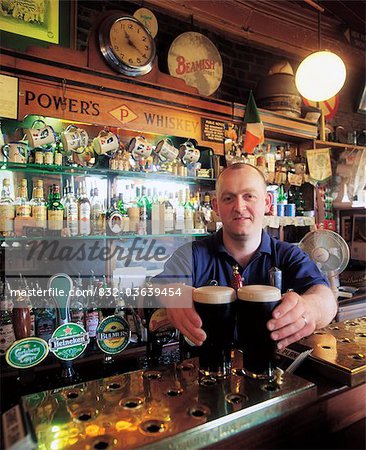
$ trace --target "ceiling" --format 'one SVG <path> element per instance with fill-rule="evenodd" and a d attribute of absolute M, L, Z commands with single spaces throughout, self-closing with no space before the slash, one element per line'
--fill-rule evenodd
<path fill-rule="evenodd" d="M 365 18 L 366 12 L 366 1 L 354 0 L 324 0 L 320 1 L 312 1 L 316 4 L 325 9 L 323 15 L 330 18 L 333 18 L 344 24 L 346 28 L 350 28 L 360 33 L 365 34 L 366 26 L 366 22 Z M 316 7 L 310 5 L 311 1 L 309 3 L 304 0 L 297 1 L 295 2 L 307 8 L 315 9 Z"/>

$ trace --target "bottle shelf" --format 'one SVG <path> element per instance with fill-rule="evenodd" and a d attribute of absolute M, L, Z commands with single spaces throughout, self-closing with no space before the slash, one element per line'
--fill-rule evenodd
<path fill-rule="evenodd" d="M 10 170 L 16 172 L 29 173 L 43 175 L 56 175 L 75 175 L 73 176 L 84 175 L 97 176 L 101 178 L 106 178 L 116 176 L 123 178 L 131 178 L 143 180 L 150 180 L 154 176 L 154 180 L 169 181 L 177 183 L 181 182 L 187 184 L 200 184 L 211 183 L 215 181 L 215 178 L 197 177 L 186 177 L 164 172 L 145 172 L 112 170 L 108 168 L 100 167 L 61 166 L 55 165 L 27 164 L 8 162 L 0 162 L 0 170 Z"/>
<path fill-rule="evenodd" d="M 159 234 L 139 235 L 135 234 L 117 235 L 98 235 L 76 236 L 62 237 L 64 236 L 34 236 L 28 237 L 24 236 L 18 237 L 0 237 L 1 246 L 6 248 L 8 243 L 13 247 L 15 247 L 14 243 L 22 243 L 30 241 L 41 241 L 57 239 L 70 240 L 74 241 L 77 240 L 129 240 L 137 238 L 144 239 L 170 238 L 189 237 L 206 237 L 210 235 L 210 233 L 205 232 L 203 233 L 173 233 Z"/>

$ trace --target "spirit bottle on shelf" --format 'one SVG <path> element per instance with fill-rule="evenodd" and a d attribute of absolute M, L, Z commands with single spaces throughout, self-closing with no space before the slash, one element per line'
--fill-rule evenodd
<path fill-rule="evenodd" d="M 78 235 L 78 203 L 75 197 L 72 186 L 69 183 L 66 188 L 67 189 L 66 196 L 64 200 L 64 214 L 65 218 L 66 226 L 70 235 L 70 236 L 74 236 Z"/>
<path fill-rule="evenodd" d="M 47 229 L 47 209 L 45 200 L 44 195 L 43 180 L 37 179 L 35 185 L 33 189 L 33 193 L 32 198 L 30 202 L 31 208 L 31 214 L 35 221 L 35 226 L 43 229 Z"/>
<path fill-rule="evenodd" d="M 177 194 L 177 198 L 175 202 L 175 232 L 178 233 L 183 233 L 185 228 L 184 213 L 183 192 L 182 190 L 179 190 Z"/>
<path fill-rule="evenodd" d="M 3 184 L 1 192 L 0 201 L 0 234 L 4 236 L 8 234 L 13 232 L 14 226 L 15 209 L 14 200 L 11 194 L 10 187 L 10 178 L 3 178 Z"/>
<path fill-rule="evenodd" d="M 185 232 L 187 233 L 191 233 L 193 232 L 194 224 L 194 208 L 190 201 L 190 192 L 188 188 L 186 191 L 186 196 L 184 206 L 184 212 Z"/>
<path fill-rule="evenodd" d="M 13 328 L 12 318 L 11 303 L 6 299 L 0 301 L 0 356 L 4 356 L 7 350 L 12 344 L 15 340 L 14 327 Z"/>
<path fill-rule="evenodd" d="M 173 233 L 174 231 L 174 211 L 173 206 L 171 202 L 171 196 L 169 199 L 166 193 L 165 195 L 164 206 L 164 233 Z"/>
<path fill-rule="evenodd" d="M 106 229 L 108 235 L 118 235 L 122 234 L 124 228 L 124 221 L 126 224 L 126 218 L 125 220 L 123 214 L 118 207 L 118 197 L 114 196 L 112 199 L 112 203 L 106 214 Z"/>
<path fill-rule="evenodd" d="M 54 231 L 61 231 L 63 228 L 63 216 L 64 208 L 61 202 L 59 186 L 54 183 L 50 189 L 50 197 L 47 207 L 48 229 Z"/>
<path fill-rule="evenodd" d="M 213 213 L 213 208 L 212 210 L 210 195 L 207 193 L 205 193 L 204 200 L 201 208 L 204 222 L 206 226 L 208 232 L 215 232 L 216 230 L 216 224 L 214 220 Z"/>
<path fill-rule="evenodd" d="M 78 200 L 79 225 L 79 235 L 85 236 L 90 235 L 91 231 L 91 206 L 90 201 L 87 195 L 86 183 L 85 181 L 80 183 L 80 196 Z"/>
<path fill-rule="evenodd" d="M 99 196 L 99 191 L 97 186 L 96 185 L 92 191 L 93 191 L 93 195 L 91 197 L 91 230 L 93 235 L 98 235 L 103 234 L 102 222 L 100 219 L 101 216 L 103 211 L 103 203 Z"/>
<path fill-rule="evenodd" d="M 16 216 L 25 217 L 30 217 L 31 215 L 31 206 L 28 197 L 27 183 L 27 179 L 22 179 L 19 188 L 18 192 L 18 196 L 15 202 Z"/>

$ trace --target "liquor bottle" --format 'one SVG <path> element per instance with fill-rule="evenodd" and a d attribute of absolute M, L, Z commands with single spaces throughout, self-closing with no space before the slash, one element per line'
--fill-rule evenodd
<path fill-rule="evenodd" d="M 190 201 L 190 192 L 188 188 L 186 191 L 186 197 L 184 205 L 184 211 L 185 231 L 187 233 L 191 233 L 193 232 L 194 224 L 194 210 L 193 206 Z"/>
<path fill-rule="evenodd" d="M 74 294 L 70 301 L 70 313 L 71 321 L 85 328 L 86 303 L 85 297 L 83 293 L 82 284 L 82 280 L 79 274 L 79 278 L 75 281 L 75 285 Z"/>
<path fill-rule="evenodd" d="M 122 213 L 118 207 L 118 197 L 112 198 L 112 203 L 106 214 L 106 230 L 108 235 L 118 235 L 122 234 L 124 221 Z"/>
<path fill-rule="evenodd" d="M 99 312 L 98 307 L 92 295 L 94 289 L 94 285 L 92 281 L 90 281 L 87 291 L 90 293 L 89 298 L 85 319 L 85 327 L 90 339 L 92 344 L 91 346 L 95 348 L 96 331 L 98 327 L 99 323 Z"/>
<path fill-rule="evenodd" d="M 62 204 L 60 195 L 59 186 L 54 183 L 50 189 L 50 194 L 51 198 L 50 199 L 47 206 L 48 228 L 50 230 L 60 232 L 63 228 L 63 216 L 64 208 Z"/>
<path fill-rule="evenodd" d="M 99 302 L 103 319 L 114 314 L 116 308 L 114 295 L 112 295 L 113 290 L 109 288 L 109 286 L 105 275 L 103 275 L 103 282 L 100 283 L 100 289 L 98 289 L 99 298 Z"/>
<path fill-rule="evenodd" d="M 86 183 L 85 181 L 80 183 L 80 196 L 78 200 L 78 204 L 79 226 L 79 235 L 85 236 L 86 235 L 90 235 L 91 231 L 91 206 L 90 201 L 87 195 Z"/>
<path fill-rule="evenodd" d="M 148 217 L 147 204 L 142 193 L 142 188 L 140 191 L 140 187 L 136 187 L 136 202 L 137 206 L 139 209 L 139 221 L 138 225 L 137 232 L 140 235 L 146 235 L 147 233 L 147 227 Z"/>
<path fill-rule="evenodd" d="M 50 308 L 46 299 L 45 299 L 41 305 L 36 311 L 35 331 L 35 335 L 40 338 L 48 342 L 52 335 L 55 329 L 56 321 L 56 316 L 54 308 Z"/>
<path fill-rule="evenodd" d="M 177 198 L 175 204 L 175 215 L 174 220 L 175 226 L 174 224 L 175 232 L 178 233 L 183 233 L 185 228 L 184 213 L 183 191 L 179 189 L 177 196 Z"/>
<path fill-rule="evenodd" d="M 31 319 L 30 310 L 28 306 L 25 301 L 25 297 L 19 296 L 14 301 L 12 320 L 16 339 L 22 339 L 31 336 Z"/>
<path fill-rule="evenodd" d="M 173 233 L 174 231 L 174 211 L 173 206 L 171 202 L 171 193 L 168 198 L 167 194 L 166 193 L 165 195 L 164 206 L 164 233 Z"/>
<path fill-rule="evenodd" d="M 5 355 L 7 349 L 11 346 L 15 339 L 14 329 L 12 319 L 12 314 L 10 306 L 10 302 L 5 299 L 0 301 L 0 357 Z"/>
<path fill-rule="evenodd" d="M 16 216 L 25 217 L 30 217 L 31 215 L 31 206 L 28 197 L 27 183 L 27 179 L 22 179 L 19 188 L 18 192 L 18 196 L 15 201 Z"/>
<path fill-rule="evenodd" d="M 67 193 L 65 199 L 64 205 L 65 219 L 66 228 L 68 229 L 70 236 L 74 236 L 78 235 L 78 228 L 79 224 L 78 217 L 78 203 L 74 194 L 73 189 L 71 185 L 67 185 Z"/>
<path fill-rule="evenodd" d="M 30 201 L 32 217 L 35 219 L 35 226 L 43 229 L 47 229 L 47 210 L 46 203 L 44 197 L 43 180 L 36 180 L 31 201 Z"/>
<path fill-rule="evenodd" d="M 15 209 L 14 200 L 11 194 L 10 187 L 10 178 L 3 178 L 3 184 L 0 197 L 0 234 L 4 236 L 8 234 L 13 232 L 14 227 Z"/>
<path fill-rule="evenodd" d="M 210 196 L 206 191 L 204 198 L 204 200 L 201 206 L 201 209 L 204 222 L 208 232 L 215 232 L 216 230 L 216 224 L 213 218 L 213 209 L 212 209 Z"/>
<path fill-rule="evenodd" d="M 93 190 L 92 188 L 91 205 L 91 231 L 93 235 L 99 235 L 103 233 L 103 230 L 100 225 L 101 225 L 100 217 L 102 213 L 103 208 L 103 204 L 99 196 L 99 191 L 96 185 L 95 186 Z"/>
<path fill-rule="evenodd" d="M 35 315 L 33 306 L 34 302 L 33 303 L 32 299 L 28 293 L 32 291 L 29 286 L 26 278 L 20 273 L 19 276 L 20 276 L 20 280 L 21 288 L 25 294 L 24 297 L 24 301 L 27 306 L 29 310 L 30 316 L 30 336 L 35 336 Z"/>

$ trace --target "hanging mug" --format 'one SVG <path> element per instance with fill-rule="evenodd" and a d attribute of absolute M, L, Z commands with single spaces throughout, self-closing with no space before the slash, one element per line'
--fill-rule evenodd
<path fill-rule="evenodd" d="M 168 138 L 167 138 L 158 142 L 155 149 L 155 153 L 158 155 L 159 159 L 163 162 L 171 161 L 175 160 L 178 156 L 179 155 L 179 151 L 178 149 L 174 147 L 173 142 Z"/>
<path fill-rule="evenodd" d="M 61 140 L 63 147 L 66 152 L 75 151 L 78 153 L 82 153 L 83 150 L 88 144 L 89 137 L 86 131 L 76 126 L 71 124 L 61 133 Z M 80 151 L 77 150 L 80 149 Z"/>
<path fill-rule="evenodd" d="M 93 139 L 93 145 L 95 152 L 99 155 L 103 155 L 109 153 L 113 153 L 118 149 L 120 144 L 118 136 L 108 130 L 101 130 L 96 138 Z"/>
<path fill-rule="evenodd" d="M 132 155 L 133 158 L 137 161 L 141 159 L 145 159 L 149 157 L 151 155 L 152 151 L 152 147 L 150 143 L 148 143 L 148 142 L 144 136 L 138 136 L 136 137 L 131 139 L 131 140 L 128 145 L 128 150 Z"/>
<path fill-rule="evenodd" d="M 28 149 L 28 145 L 26 143 L 22 142 L 18 141 L 20 142 L 15 142 L 9 143 L 3 146 L 2 149 L 2 153 L 5 158 L 8 162 L 21 163 L 25 164 L 26 162 L 27 164 Z"/>
<path fill-rule="evenodd" d="M 25 130 L 25 134 L 27 139 L 29 143 L 29 146 L 33 148 L 54 143 L 56 139 L 55 133 L 52 127 L 47 125 L 43 120 L 37 119 L 39 120 L 34 121 L 31 128 Z M 37 123 L 41 123 L 45 126 L 41 128 L 33 128 Z"/>
<path fill-rule="evenodd" d="M 192 142 L 188 140 L 179 146 L 179 149 L 183 163 L 186 165 L 190 163 L 197 163 L 200 157 L 200 150 L 197 149 Z"/>

